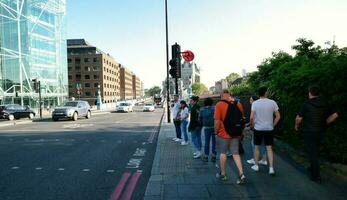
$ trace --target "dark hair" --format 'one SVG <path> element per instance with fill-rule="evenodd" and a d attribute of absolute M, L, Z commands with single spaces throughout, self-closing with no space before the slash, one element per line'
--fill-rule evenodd
<path fill-rule="evenodd" d="M 204 106 L 212 106 L 213 104 L 213 99 L 209 97 L 205 99 L 204 102 Z"/>
<path fill-rule="evenodd" d="M 260 97 L 265 96 L 265 95 L 267 91 L 267 87 L 263 86 L 258 89 L 258 94 Z"/>
<path fill-rule="evenodd" d="M 199 101 L 199 97 L 197 96 L 193 96 L 192 95 L 191 100 L 198 102 Z"/>
<path fill-rule="evenodd" d="M 254 95 L 250 97 L 252 98 L 251 99 L 254 101 L 258 100 L 260 98 L 258 96 Z"/>
<path fill-rule="evenodd" d="M 318 86 L 314 85 L 309 87 L 309 91 L 311 94 L 311 95 L 315 96 L 319 96 L 320 94 L 319 90 L 320 90 Z"/>
<path fill-rule="evenodd" d="M 223 89 L 223 93 L 226 94 L 230 94 L 230 91 L 227 89 Z"/>
<path fill-rule="evenodd" d="M 182 100 L 181 99 L 180 104 L 183 104 L 185 108 L 186 106 L 187 108 L 187 104 L 186 101 Z"/>

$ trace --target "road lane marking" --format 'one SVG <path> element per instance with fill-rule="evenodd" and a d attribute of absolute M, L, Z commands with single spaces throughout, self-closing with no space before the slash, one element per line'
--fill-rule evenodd
<path fill-rule="evenodd" d="M 38 170 L 42 170 L 42 167 L 37 167 L 34 169 Z"/>
<path fill-rule="evenodd" d="M 127 164 L 126 168 L 135 169 L 139 168 L 140 165 L 142 161 L 142 159 L 135 158 L 131 158 Z"/>
<path fill-rule="evenodd" d="M 64 171 L 66 169 L 62 168 L 59 168 L 56 170 L 60 171 Z"/>
<path fill-rule="evenodd" d="M 91 170 L 89 169 L 84 169 L 81 171 L 85 172 L 89 172 Z"/>
<path fill-rule="evenodd" d="M 105 172 L 110 173 L 114 173 L 116 171 L 114 170 L 108 170 Z"/>
<path fill-rule="evenodd" d="M 146 153 L 146 149 L 141 148 L 137 148 L 134 154 L 132 155 L 135 156 L 140 157 L 144 157 Z"/>
<path fill-rule="evenodd" d="M 110 200 L 118 200 L 126 183 L 129 178 L 131 174 L 128 172 L 124 172 L 126 173 L 123 173 L 121 180 L 120 180 L 115 189 L 112 195 L 111 194 Z"/>
<path fill-rule="evenodd" d="M 16 170 L 20 168 L 17 166 L 15 166 L 10 169 Z"/>
<path fill-rule="evenodd" d="M 124 198 L 122 199 L 126 200 L 130 200 L 133 193 L 136 187 L 137 183 L 139 179 L 142 174 L 143 173 L 137 172 L 133 174 L 127 187 L 125 191 Z"/>

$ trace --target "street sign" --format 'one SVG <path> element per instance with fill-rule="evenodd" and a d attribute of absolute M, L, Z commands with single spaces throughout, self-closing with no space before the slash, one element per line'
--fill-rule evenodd
<path fill-rule="evenodd" d="M 188 50 L 187 50 L 183 52 L 182 53 L 182 57 L 183 57 L 185 61 L 189 62 L 193 60 L 194 58 L 194 53 L 192 51 Z"/>

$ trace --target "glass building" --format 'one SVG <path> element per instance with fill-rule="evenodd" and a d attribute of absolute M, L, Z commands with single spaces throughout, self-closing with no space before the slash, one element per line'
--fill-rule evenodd
<path fill-rule="evenodd" d="M 61 104 L 68 96 L 67 63 L 66 32 L 66 0 L 0 0 L 0 104 L 16 103 L 33 107 L 38 107 L 38 91 L 34 89 L 33 79 L 39 80 L 41 84 L 41 94 L 45 106 Z"/>

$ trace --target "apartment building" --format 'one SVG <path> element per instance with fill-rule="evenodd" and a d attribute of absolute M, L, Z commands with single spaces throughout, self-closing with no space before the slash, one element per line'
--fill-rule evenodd
<path fill-rule="evenodd" d="M 136 99 L 140 98 L 142 95 L 142 83 L 139 77 L 135 75 L 133 75 L 132 78 L 133 95 L 133 98 Z"/>
<path fill-rule="evenodd" d="M 133 86 L 133 72 L 129 70 L 129 69 L 123 66 L 121 66 L 120 71 L 120 99 L 123 100 L 127 100 L 134 99 Z"/>
<path fill-rule="evenodd" d="M 68 58 L 68 75 L 69 93 L 69 97 L 76 97 L 74 98 L 88 101 L 91 105 L 95 105 L 99 89 L 103 103 L 109 103 L 114 102 L 120 99 L 120 81 L 120 65 L 113 57 L 88 43 L 83 39 L 71 39 L 67 40 Z"/>

